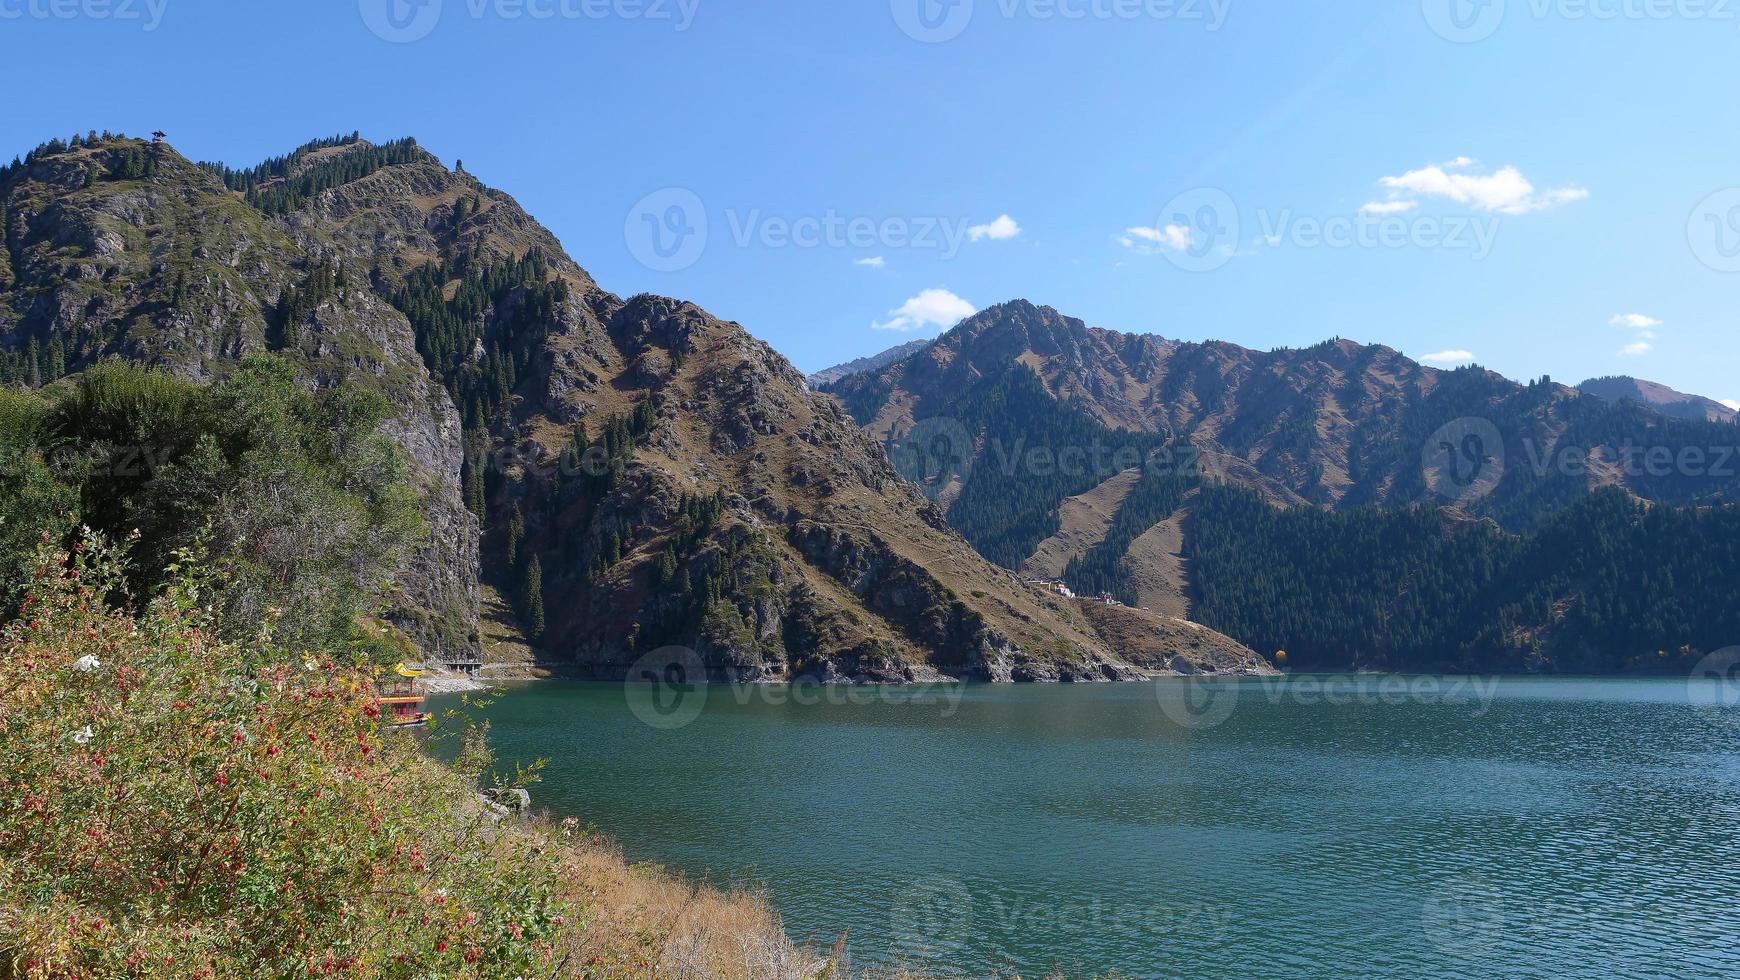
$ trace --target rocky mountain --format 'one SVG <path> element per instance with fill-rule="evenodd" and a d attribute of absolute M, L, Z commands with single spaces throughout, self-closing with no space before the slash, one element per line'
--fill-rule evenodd
<path fill-rule="evenodd" d="M 919 339 L 895 347 L 875 355 L 850 361 L 809 375 L 808 382 L 813 387 L 823 387 L 855 374 L 878 370 L 923 350 L 933 342 L 928 339 Z"/>
<path fill-rule="evenodd" d="M 1611 403 L 1630 400 L 1646 405 L 1667 416 L 1703 421 L 1734 422 L 1740 419 L 1740 413 L 1717 401 L 1701 396 L 1687 394 L 1661 384 L 1625 376 L 1613 376 L 1586 381 L 1577 387 L 1579 391 Z"/>
<path fill-rule="evenodd" d="M 415 465 L 428 535 L 389 590 L 390 619 L 434 659 L 459 665 L 477 657 L 480 589 L 488 583 L 507 597 L 546 669 L 611 678 L 688 650 L 720 678 L 1089 680 L 1177 670 L 1267 670 L 1251 651 L 1207 629 L 1139 609 L 1093 605 L 1032 586 L 981 557 L 832 398 L 814 393 L 787 360 L 743 330 L 679 299 L 608 294 L 515 201 L 405 141 L 376 145 L 353 136 L 323 140 L 246 171 L 188 162 L 167 145 L 96 134 L 45 146 L 0 174 L 5 246 L 0 275 L 0 382 L 44 386 L 110 357 L 140 361 L 201 381 L 221 376 L 245 354 L 269 350 L 291 360 L 309 387 L 361 380 L 385 394 L 397 413 L 389 431 Z"/>
<path fill-rule="evenodd" d="M 1315 665 L 1526 669 L 1570 661 L 1592 670 L 1641 669 L 1643 663 L 1681 663 L 1658 650 L 1706 650 L 1730 643 L 1731 624 L 1702 621 L 1681 599 L 1682 616 L 1639 613 L 1638 597 L 1665 582 L 1717 581 L 1669 556 L 1714 547 L 1703 569 L 1735 566 L 1731 503 L 1740 497 L 1740 443 L 1731 424 L 1668 416 L 1633 399 L 1613 403 L 1543 379 L 1522 385 L 1477 367 L 1445 372 L 1417 364 L 1390 348 L 1335 339 L 1310 348 L 1260 352 L 1224 342 L 1180 343 L 1092 328 L 1051 308 L 1018 301 L 983 310 L 913 356 L 826 387 L 987 558 L 1031 575 L 1060 575 L 1079 591 L 1112 593 L 1144 607 L 1205 622 L 1255 646 L 1310 651 Z M 1638 584 L 1622 590 L 1609 562 L 1582 557 L 1622 547 L 1637 555 Z M 1505 622 L 1500 631 L 1478 635 L 1458 623 Z M 1706 510 L 1713 529 L 1692 530 Z"/>
<path fill-rule="evenodd" d="M 1106 433 L 1149 433 L 1189 443 L 1201 472 L 1259 490 L 1277 504 L 1347 508 L 1371 504 L 1392 507 L 1426 502 L 1457 503 L 1512 528 L 1527 527 L 1568 497 L 1613 484 L 1645 499 L 1687 504 L 1731 499 L 1740 480 L 1719 473 L 1660 474 L 1630 458 L 1628 447 L 1720 446 L 1733 442 L 1731 429 L 1704 429 L 1634 404 L 1611 405 L 1546 379 L 1522 385 L 1480 368 L 1443 371 L 1420 365 L 1388 347 L 1335 339 L 1310 348 L 1260 352 L 1224 342 L 1182 343 L 1092 328 L 1053 309 L 1019 301 L 987 309 L 956 327 L 918 355 L 829 386 L 873 436 L 886 441 L 909 433 L 917 423 L 969 413 L 974 395 L 1000 385 L 1036 383 L 1045 398 Z M 1445 485 L 1447 464 L 1484 462 L 1488 480 L 1473 488 Z M 1487 439 L 1482 460 L 1463 459 L 1461 440 L 1471 433 Z M 972 433 L 976 459 L 1007 449 Z M 1459 443 L 1448 459 L 1441 444 L 1453 434 Z M 1564 464 L 1564 453 L 1574 453 L 1578 466 Z"/>

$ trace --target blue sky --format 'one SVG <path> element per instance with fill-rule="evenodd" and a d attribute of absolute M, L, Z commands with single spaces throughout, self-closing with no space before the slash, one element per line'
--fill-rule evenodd
<path fill-rule="evenodd" d="M 0 0 L 0 29 L 15 90 L 0 130 L 5 155 L 83 129 L 165 130 L 185 155 L 246 165 L 320 135 L 356 129 L 377 140 L 406 134 L 521 200 L 608 289 L 680 295 L 747 326 L 809 371 L 941 330 L 940 319 L 1021 296 L 1101 326 L 1267 348 L 1345 336 L 1451 362 L 1466 355 L 1515 378 L 1632 373 L 1717 398 L 1739 398 L 1740 186 L 1740 105 L 1730 73 L 1740 41 L 1740 4 L 1724 0 L 1406 0 L 1387 3 L 1303 3 L 1274 0 L 608 0 L 339 0 Z"/>

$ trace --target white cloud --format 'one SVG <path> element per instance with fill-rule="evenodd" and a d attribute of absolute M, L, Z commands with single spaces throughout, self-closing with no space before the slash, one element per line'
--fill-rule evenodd
<path fill-rule="evenodd" d="M 1483 211 L 1517 215 L 1544 210 L 1585 199 L 1590 195 L 1586 189 L 1572 186 L 1539 191 L 1516 167 L 1508 165 L 1490 173 L 1479 173 L 1473 160 L 1464 156 L 1442 164 L 1434 164 L 1396 176 L 1382 177 L 1379 183 L 1390 192 L 1391 200 L 1374 205 L 1405 208 L 1418 203 L 1418 198 L 1442 198 Z M 1397 213 L 1393 211 L 1367 211 L 1371 213 Z"/>
<path fill-rule="evenodd" d="M 1443 365 L 1455 365 L 1471 363 L 1475 360 L 1475 355 L 1468 350 L 1451 349 L 1424 355 L 1421 359 L 1424 363 Z"/>
<path fill-rule="evenodd" d="M 1360 210 L 1362 214 L 1384 216 L 1405 213 L 1418 207 L 1418 202 L 1409 200 L 1391 200 L 1393 201 L 1369 202 L 1362 206 Z"/>
<path fill-rule="evenodd" d="M 1740 412 L 1740 400 L 1730 399 L 1724 399 L 1719 402 L 1729 408 L 1737 412 Z"/>
<path fill-rule="evenodd" d="M 1009 214 L 1004 214 L 988 224 L 972 226 L 967 230 L 971 241 L 976 242 L 985 239 L 996 241 L 1011 239 L 1020 235 L 1022 230 L 1016 221 Z"/>
<path fill-rule="evenodd" d="M 1641 356 L 1646 354 L 1653 350 L 1653 344 L 1643 341 L 1639 341 L 1626 346 L 1619 351 L 1620 356 Z"/>
<path fill-rule="evenodd" d="M 889 320 L 871 323 L 872 329 L 906 332 L 919 330 L 929 326 L 949 328 L 976 312 L 976 308 L 969 302 L 945 289 L 934 288 L 925 290 L 888 314 Z"/>
<path fill-rule="evenodd" d="M 1193 241 L 1190 229 L 1181 225 L 1169 224 L 1162 227 L 1129 227 L 1119 239 L 1119 243 L 1126 248 L 1145 254 L 1151 254 L 1161 248 L 1181 252 L 1191 247 Z"/>
<path fill-rule="evenodd" d="M 1658 338 L 1654 328 L 1662 326 L 1661 320 L 1643 314 L 1633 313 L 1617 315 L 1611 319 L 1610 325 L 1627 327 L 1636 330 L 1639 341 L 1652 341 Z M 1622 353 L 1635 356 L 1647 352 L 1651 347 L 1646 343 L 1634 343 L 1626 348 Z"/>
<path fill-rule="evenodd" d="M 886 264 L 885 258 L 881 256 L 854 259 L 854 264 L 858 266 L 874 268 L 883 268 Z"/>

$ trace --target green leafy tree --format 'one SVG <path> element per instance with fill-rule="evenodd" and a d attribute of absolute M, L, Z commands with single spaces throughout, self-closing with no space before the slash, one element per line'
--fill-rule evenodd
<path fill-rule="evenodd" d="M 357 612 L 371 601 L 421 528 L 416 499 L 398 448 L 378 430 L 389 409 L 379 394 L 347 384 L 315 395 L 297 386 L 291 365 L 273 356 L 248 357 L 229 378 L 205 389 L 160 373 L 121 364 L 99 365 L 61 395 L 46 419 L 39 444 L 52 446 L 61 466 L 78 474 L 81 519 L 116 538 L 136 537 L 140 569 L 167 569 L 176 553 L 202 541 L 228 579 L 219 618 L 229 635 L 249 635 L 272 623 L 285 643 L 327 648 L 352 636 Z M 149 572 L 136 573 L 134 587 L 147 592 L 158 584 Z"/>

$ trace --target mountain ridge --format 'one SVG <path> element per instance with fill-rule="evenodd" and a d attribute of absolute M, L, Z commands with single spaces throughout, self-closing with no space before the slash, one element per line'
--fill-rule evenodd
<path fill-rule="evenodd" d="M 46 148 L 0 178 L 8 247 L 0 311 L 0 349 L 24 382 L 49 383 L 114 357 L 209 381 L 254 351 L 289 357 L 308 386 L 361 378 L 386 394 L 396 413 L 387 430 L 416 463 L 429 537 L 395 578 L 390 619 L 435 659 L 462 665 L 476 659 L 481 583 L 511 596 L 549 671 L 620 678 L 680 647 L 710 675 L 725 680 L 1104 680 L 1194 669 L 1268 670 L 1259 658 L 1231 640 L 1128 609 L 1115 628 L 1077 602 L 1033 587 L 982 560 L 895 470 L 882 450 L 768 344 L 682 300 L 606 293 L 514 199 L 444 165 L 410 141 L 324 140 L 249 172 L 187 162 L 169 146 L 111 136 Z M 1145 640 L 1126 643 L 1132 619 Z"/>
<path fill-rule="evenodd" d="M 1611 403 L 1627 399 L 1636 401 L 1668 416 L 1696 420 L 1730 422 L 1740 421 L 1740 412 L 1718 401 L 1703 396 L 1688 394 L 1659 383 L 1622 375 L 1591 379 L 1577 386 L 1578 390 Z"/>
<path fill-rule="evenodd" d="M 984 555 L 1008 568 L 1063 569 L 1073 588 L 1176 609 L 1261 649 L 1285 647 L 1320 669 L 1650 670 L 1725 644 L 1735 629 L 1697 611 L 1720 600 L 1705 590 L 1695 606 L 1658 592 L 1664 581 L 1714 588 L 1732 559 L 1740 454 L 1732 424 L 1669 417 L 1633 400 L 1613 404 L 1543 378 L 1523 385 L 1476 366 L 1446 372 L 1415 363 L 1392 348 L 1334 339 L 1309 348 L 1260 352 L 1221 341 L 1176 344 L 1090 327 L 1055 310 L 1018 299 L 970 316 L 918 354 L 827 386 Z M 1618 546 L 1641 556 L 1628 592 L 1590 556 Z M 1686 568 L 1675 554 L 1708 553 L 1704 566 Z M 1092 462 L 1060 473 L 1061 453 Z"/>
<path fill-rule="evenodd" d="M 846 362 L 809 375 L 808 381 L 811 387 L 821 387 L 838 381 L 851 375 L 879 369 L 913 354 L 928 347 L 933 341 L 926 339 L 918 339 L 889 349 L 876 354 Z"/>

